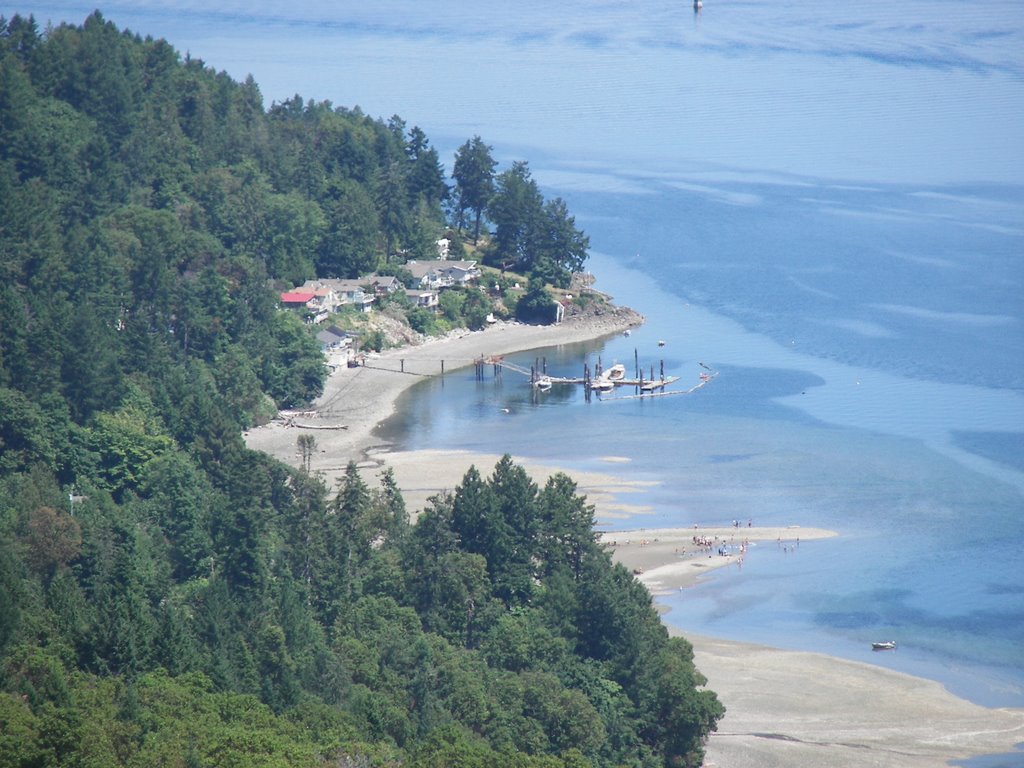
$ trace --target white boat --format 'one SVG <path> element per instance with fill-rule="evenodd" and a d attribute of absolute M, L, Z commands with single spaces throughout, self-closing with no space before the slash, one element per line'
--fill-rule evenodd
<path fill-rule="evenodd" d="M 876 651 L 887 650 L 895 650 L 898 644 L 894 641 L 883 641 L 879 642 L 872 642 L 872 649 Z"/>
<path fill-rule="evenodd" d="M 615 364 L 601 374 L 601 377 L 613 381 L 619 381 L 625 378 L 626 372 L 625 366 L 622 364 Z"/>
<path fill-rule="evenodd" d="M 539 391 L 544 392 L 549 391 L 552 387 L 552 381 L 550 377 L 546 376 L 542 376 L 534 382 L 534 387 Z"/>
<path fill-rule="evenodd" d="M 613 390 L 617 383 L 625 379 L 626 371 L 624 364 L 615 364 L 603 371 L 590 383 L 590 389 L 601 392 L 607 392 Z"/>

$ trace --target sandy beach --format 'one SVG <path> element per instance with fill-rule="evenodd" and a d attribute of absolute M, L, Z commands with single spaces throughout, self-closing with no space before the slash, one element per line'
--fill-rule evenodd
<path fill-rule="evenodd" d="M 695 648 L 697 664 L 728 710 L 709 743 L 705 765 L 718 768 L 827 767 L 861 768 L 876 767 L 926 768 L 982 754 L 1010 752 L 1024 740 L 1024 709 L 987 709 L 954 696 L 937 683 L 864 664 L 817 654 L 781 650 L 688 635 Z M 388 351 L 367 361 L 365 368 L 338 367 L 327 381 L 324 394 L 307 412 L 290 414 L 246 433 L 247 445 L 298 466 L 297 437 L 312 433 L 318 446 L 310 464 L 332 486 L 350 459 L 359 463 L 369 484 L 378 476 L 374 469 L 391 467 L 411 511 L 420 510 L 431 496 L 454 488 L 472 463 L 487 475 L 500 455 L 445 451 L 394 452 L 374 435 L 374 428 L 393 413 L 399 394 L 425 376 L 434 376 L 470 364 L 477 358 L 583 341 L 621 332 L 642 320 L 632 312 L 621 311 L 549 328 L 506 323 L 475 333 L 464 332 L 417 346 Z M 724 527 L 644 528 L 645 507 L 617 502 L 617 492 L 643 490 L 642 484 L 628 483 L 615 474 L 620 458 L 607 456 L 608 472 L 570 473 L 595 510 L 604 541 L 613 548 L 615 558 L 635 573 L 655 597 L 690 586 L 715 569 L 741 564 L 746 547 L 771 542 L 781 548 L 838 534 L 832 531 L 801 527 L 798 519 L 785 528 L 761 528 L 745 520 Z M 516 458 L 539 484 L 560 468 Z"/>
<path fill-rule="evenodd" d="M 516 352 L 581 342 L 619 333 L 642 323 L 643 317 L 626 308 L 617 308 L 581 319 L 572 318 L 559 325 L 539 326 L 501 322 L 482 331 L 458 331 L 416 346 L 408 346 L 370 355 L 362 367 L 346 368 L 343 357 L 331 360 L 334 370 L 325 382 L 324 393 L 307 411 L 286 413 L 269 424 L 249 430 L 245 436 L 247 445 L 298 466 L 297 437 L 304 432 L 313 435 L 318 446 L 310 470 L 323 473 L 329 484 L 333 483 L 349 461 L 366 462 L 371 451 L 381 447 L 381 441 L 374 437 L 373 430 L 394 412 L 396 400 L 402 392 L 425 377 L 438 376 L 471 365 L 480 357 L 495 357 Z"/>
<path fill-rule="evenodd" d="M 602 534 L 602 540 L 614 549 L 616 560 L 629 567 L 655 598 L 693 585 L 703 576 L 719 568 L 741 566 L 749 547 L 767 543 L 781 549 L 798 547 L 801 540 L 805 542 L 836 536 L 837 532 L 816 528 L 806 528 L 796 525 L 785 527 L 756 527 L 744 523 L 736 526 L 710 527 L 695 525 L 691 528 L 619 530 Z"/>

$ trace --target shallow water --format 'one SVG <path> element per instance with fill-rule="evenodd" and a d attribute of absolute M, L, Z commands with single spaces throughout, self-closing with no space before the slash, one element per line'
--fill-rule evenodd
<path fill-rule="evenodd" d="M 649 323 L 630 337 L 542 352 L 553 369 L 576 374 L 585 360 L 642 362 L 696 383 L 700 360 L 721 371 L 713 384 L 688 397 L 586 404 L 578 392 L 553 392 L 537 402 L 515 377 L 476 383 L 470 370 L 420 387 L 390 433 L 409 447 L 459 447 L 556 459 L 571 467 L 608 469 L 604 455 L 628 457 L 614 472 L 659 483 L 627 500 L 648 507 L 643 521 L 653 526 L 741 521 L 833 527 L 843 536 L 785 549 L 759 544 L 744 563 L 676 597 L 668 621 L 697 632 L 833 653 L 935 678 L 982 703 L 1024 706 L 1024 557 L 1024 306 L 1024 17 L 1016 0 L 868 2 L 825 0 L 707 2 L 698 16 L 689 3 L 538 2 L 342 3 L 308 0 L 166 7 L 154 0 L 127 0 L 104 7 L 108 20 L 160 37 L 240 79 L 252 72 L 269 103 L 299 94 L 418 124 L 445 154 L 478 133 L 502 163 L 525 158 L 548 194 L 563 196 L 591 239 L 599 286 L 645 314 Z M 50 2 L 30 7 L 39 20 L 82 22 L 93 6 Z M 896 653 L 871 654 L 869 641 L 892 637 L 901 643 Z"/>
<path fill-rule="evenodd" d="M 988 704 L 1014 705 L 1022 701 L 1024 659 L 1018 639 L 1024 635 L 1019 472 L 1004 462 L 962 461 L 961 450 L 939 439 L 942 411 L 905 420 L 897 430 L 862 429 L 845 422 L 859 410 L 840 387 L 833 422 L 797 406 L 814 388 L 829 389 L 835 363 L 795 354 L 723 320 L 700 322 L 699 342 L 687 323 L 659 324 L 661 302 L 654 302 L 650 325 L 589 351 L 576 345 L 520 356 L 517 361 L 528 366 L 541 354 L 553 373 L 576 373 L 582 359 L 631 362 L 634 355 L 649 363 L 664 356 L 665 371 L 685 377 L 679 386 L 697 383 L 698 360 L 714 365 L 720 376 L 696 393 L 658 399 L 586 402 L 576 389 L 536 398 L 522 379 L 510 374 L 476 383 L 471 371 L 417 387 L 387 432 L 405 448 L 458 448 L 491 452 L 499 450 L 556 461 L 570 468 L 608 471 L 658 485 L 619 496 L 620 501 L 647 509 L 642 518 L 608 522 L 611 527 L 689 526 L 751 520 L 754 525 L 822 526 L 842 532 L 837 540 L 753 545 L 742 567 L 719 572 L 698 587 L 666 598 L 669 623 L 699 633 L 835 654 L 941 680 L 958 693 Z M 633 287 L 649 299 L 661 295 L 641 275 L 632 287 L 629 274 L 606 263 L 601 270 L 627 299 Z M 731 347 L 761 366 L 717 365 L 717 349 Z M 913 399 L 913 382 L 903 381 L 870 397 Z M 898 638 L 896 654 L 871 653 L 871 640 Z M 782 367 L 779 355 L 805 367 Z M 961 385 L 941 395 L 954 401 Z M 851 368 L 867 387 L 872 378 Z M 1004 418 L 1015 419 L 1012 398 Z M 899 403 L 888 403 L 885 409 L 899 414 Z M 629 458 L 609 465 L 608 456 Z M 924 392 L 936 385 L 922 380 Z"/>

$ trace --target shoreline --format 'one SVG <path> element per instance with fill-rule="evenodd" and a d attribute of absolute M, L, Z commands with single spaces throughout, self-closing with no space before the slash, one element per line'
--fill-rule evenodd
<path fill-rule="evenodd" d="M 695 585 L 707 575 L 718 569 L 730 566 L 741 567 L 749 544 L 776 542 L 779 548 L 799 547 L 800 542 L 836 537 L 838 533 L 827 529 L 802 527 L 798 525 L 763 527 L 741 524 L 736 526 L 694 526 L 690 528 L 645 528 L 622 531 L 609 531 L 602 534 L 601 540 L 612 548 L 614 559 L 632 571 L 638 580 L 646 586 L 657 604 L 657 598 Z M 667 612 L 667 607 L 659 606 L 659 610 Z"/>
<path fill-rule="evenodd" d="M 311 461 L 311 471 L 323 473 L 331 489 L 350 459 L 365 467 L 373 452 L 387 450 L 389 444 L 374 437 L 375 428 L 396 412 L 398 397 L 422 378 L 440 376 L 471 365 L 482 356 L 499 356 L 542 348 L 594 341 L 620 333 L 643 324 L 643 316 L 627 308 L 615 308 L 583 318 L 571 317 L 559 325 L 537 326 L 504 321 L 481 331 L 456 331 L 414 346 L 404 346 L 368 356 L 365 366 L 346 368 L 343 360 L 332 361 L 336 366 L 326 379 L 323 393 L 307 411 L 281 412 L 292 419 L 278 417 L 265 425 L 250 428 L 244 434 L 246 446 L 264 452 L 293 466 L 298 466 L 296 443 L 298 435 L 307 432 L 316 438 L 317 450 Z"/>
<path fill-rule="evenodd" d="M 708 743 L 705 767 L 787 766 L 792 768 L 894 766 L 923 768 L 987 754 L 1012 752 L 1024 739 L 1024 709 L 990 709 L 954 696 L 937 682 L 834 657 L 690 635 L 698 668 L 728 710 Z M 504 324 L 481 331 L 456 333 L 415 346 L 390 350 L 369 359 L 367 367 L 335 369 L 314 407 L 290 422 L 280 419 L 245 432 L 246 445 L 298 467 L 297 437 L 311 433 L 318 443 L 309 468 L 322 474 L 331 490 L 351 459 L 363 468 L 392 469 L 411 513 L 423 508 L 432 495 L 454 489 L 472 463 L 487 475 L 501 455 L 442 450 L 399 452 L 375 436 L 375 428 L 395 412 L 399 396 L 423 377 L 449 371 L 472 364 L 475 359 L 601 339 L 640 324 L 642 317 L 627 309 L 553 326 Z M 643 490 L 646 483 L 624 481 L 615 471 L 622 460 L 604 456 L 609 472 L 568 472 L 594 509 L 599 525 L 617 528 L 602 531 L 601 539 L 613 546 L 613 557 L 635 573 L 656 600 L 659 595 L 690 587 L 715 569 L 740 563 L 742 542 L 810 540 L 838 535 L 832 531 L 799 527 L 761 528 L 737 521 L 735 526 L 666 529 L 642 527 L 645 507 L 624 505 L 615 500 L 618 492 Z M 515 456 L 539 485 L 560 467 Z M 377 482 L 377 472 L 363 478 L 372 486 Z M 707 540 L 707 545 L 694 544 L 694 536 Z"/>

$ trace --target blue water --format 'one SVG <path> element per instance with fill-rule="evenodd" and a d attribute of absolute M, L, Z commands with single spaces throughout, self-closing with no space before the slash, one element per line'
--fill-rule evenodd
<path fill-rule="evenodd" d="M 741 569 L 729 569 L 674 598 L 668 621 L 693 632 L 837 654 L 940 680 L 957 693 L 986 704 L 1024 706 L 1024 122 L 1024 13 L 1016 0 L 875 2 L 708 0 L 699 16 L 688 2 L 622 3 L 598 0 L 415 3 L 255 2 L 166 8 L 154 0 L 105 5 L 105 17 L 136 32 L 159 36 L 239 79 L 253 73 L 268 104 L 296 94 L 418 124 L 446 155 L 476 133 L 492 145 L 501 164 L 524 158 L 548 195 L 562 195 L 591 239 L 597 285 L 647 315 L 647 325 L 628 338 L 538 352 L 553 370 L 578 374 L 584 361 L 664 363 L 667 372 L 696 383 L 700 360 L 721 372 L 711 385 L 690 396 L 587 404 L 578 392 L 552 393 L 537 402 L 515 377 L 477 383 L 469 370 L 423 386 L 388 435 L 408 447 L 458 447 L 539 457 L 655 483 L 622 499 L 646 510 L 636 525 L 683 525 L 752 519 L 755 524 L 822 526 L 840 531 L 838 539 L 754 547 Z M 23 9 L 45 20 L 82 22 L 92 5 L 47 2 Z M 896 653 L 871 654 L 869 641 L 892 637 L 901 643 Z"/>

